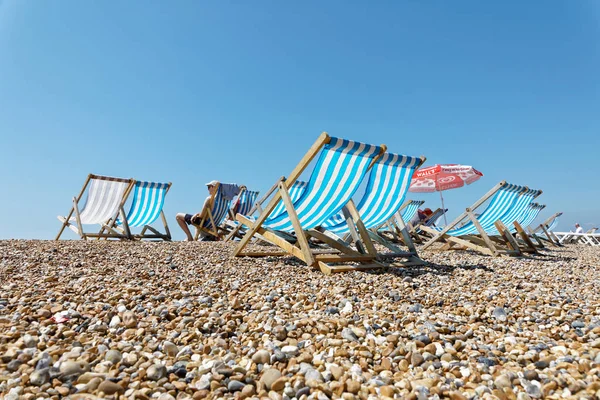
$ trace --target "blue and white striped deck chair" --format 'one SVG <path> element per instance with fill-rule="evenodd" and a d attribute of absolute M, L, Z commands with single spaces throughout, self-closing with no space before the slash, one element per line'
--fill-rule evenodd
<path fill-rule="evenodd" d="M 393 216 L 378 228 L 378 231 L 386 231 L 390 232 L 395 235 L 395 234 L 400 233 L 395 221 L 399 212 L 402 221 L 409 223 L 413 218 L 420 206 L 426 202 L 422 200 L 406 200 L 395 215 Z"/>
<path fill-rule="evenodd" d="M 288 192 L 292 203 L 295 203 L 303 194 L 307 187 L 308 183 L 304 181 L 296 181 L 288 188 Z M 272 213 L 270 219 L 275 218 L 287 212 L 286 211 L 284 203 L 280 200 L 275 207 Z"/>
<path fill-rule="evenodd" d="M 317 268 L 326 273 L 373 268 L 379 268 L 385 265 L 376 261 L 377 253 L 361 220 L 355 205 L 351 200 L 370 168 L 385 151 L 385 146 L 377 146 L 331 137 L 324 132 L 288 177 L 279 181 L 277 190 L 258 218 L 254 219 L 238 214 L 237 219 L 249 228 L 234 251 L 234 256 L 273 256 L 273 252 L 243 250 L 254 236 L 258 234 L 281 248 L 285 254 L 296 256 L 310 266 Z M 362 254 L 347 246 L 342 245 L 316 229 L 342 210 L 346 206 L 352 217 L 352 222 L 356 225 L 368 254 Z M 288 190 L 317 155 L 317 160 L 304 192 L 297 200 L 292 202 Z M 308 242 L 308 235 L 321 240 L 344 254 L 315 254 L 311 249 Z M 274 231 L 295 232 L 297 240 L 296 244 L 291 244 L 277 235 Z M 281 199 L 286 208 L 280 215 L 273 215 L 273 211 Z M 369 263 L 356 265 L 327 265 L 328 262 L 340 263 L 351 262 Z"/>
<path fill-rule="evenodd" d="M 422 200 L 410 200 L 410 201 L 404 209 L 405 210 L 401 210 L 401 215 L 402 219 L 406 222 L 406 221 L 410 222 L 413 219 L 417 212 L 419 208 L 420 207 L 426 202 Z"/>
<path fill-rule="evenodd" d="M 254 205 L 259 193 L 258 191 L 251 191 L 244 188 L 239 195 L 237 208 L 236 212 L 246 216 L 254 206 Z"/>
<path fill-rule="evenodd" d="M 129 179 L 111 177 L 89 174 L 78 196 L 73 198 L 73 205 L 69 213 L 66 217 L 60 216 L 56 217 L 62 222 L 62 227 L 54 240 L 58 240 L 66 227 L 68 227 L 85 240 L 88 238 L 114 238 L 125 239 L 129 237 L 125 234 L 117 232 L 109 232 L 103 233 L 104 228 L 98 233 L 88 233 L 84 231 L 83 225 L 98 224 L 102 227 L 110 221 L 116 219 L 126 201 L 134 181 Z M 82 209 L 80 211 L 79 204 L 88 186 L 87 197 Z"/>
<path fill-rule="evenodd" d="M 431 234 L 432 238 L 425 243 L 422 249 L 427 249 L 434 243 L 441 240 L 448 242 L 448 246 L 457 245 L 473 249 L 488 255 L 497 256 L 504 252 L 513 256 L 521 253 L 517 250 L 506 250 L 498 249 L 489 237 L 488 232 L 492 232 L 496 229 L 495 222 L 508 213 L 515 205 L 520 195 L 529 189 L 525 187 L 511 184 L 504 181 L 498 184 L 457 218 L 443 229 L 421 226 L 422 230 Z M 478 217 L 474 215 L 475 210 L 490 199 L 490 201 L 485 210 Z M 454 228 L 467 218 L 468 222 L 458 228 Z"/>
<path fill-rule="evenodd" d="M 515 228 L 518 229 L 520 236 L 526 235 L 531 240 L 532 236 L 537 243 L 537 247 L 541 248 L 545 247 L 539 238 L 526 232 L 525 230 L 529 229 L 529 225 L 535 220 L 543 208 L 545 208 L 545 205 L 541 205 L 537 203 L 531 203 L 528 208 L 524 216 L 519 220 L 515 222 Z"/>
<path fill-rule="evenodd" d="M 249 191 L 244 185 L 240 192 L 233 208 L 229 210 L 229 219 L 225 219 L 222 224 L 222 229 L 228 233 L 224 240 L 228 241 L 236 237 L 239 237 L 241 226 L 235 219 L 235 214 L 239 213 L 243 215 L 252 215 L 256 207 L 256 202 L 259 192 L 257 191 Z"/>
<path fill-rule="evenodd" d="M 552 245 L 559 246 L 561 245 L 559 238 L 553 233 L 556 228 L 558 224 L 559 218 L 564 213 L 560 212 L 553 215 L 546 220 L 536 228 L 530 231 L 531 234 L 541 239 L 549 241 Z M 545 238 L 541 236 L 543 233 L 546 237 Z"/>
<path fill-rule="evenodd" d="M 511 249 L 517 251 L 523 251 L 531 253 L 537 253 L 536 247 L 518 222 L 526 216 L 533 199 L 542 194 L 542 190 L 536 190 L 528 188 L 520 194 L 512 207 L 493 224 L 495 226 L 485 232 L 490 236 L 497 236 L 504 240 L 506 245 Z M 516 233 L 521 237 L 522 245 L 512 236 Z"/>
<path fill-rule="evenodd" d="M 224 232 L 221 227 L 220 227 L 228 213 L 231 206 L 231 199 L 225 198 L 222 194 L 222 189 L 220 183 L 218 183 L 217 188 L 212 196 L 208 208 L 204 208 L 201 213 L 201 219 L 199 223 L 193 225 L 196 227 L 195 240 L 197 240 L 201 232 L 206 233 L 216 238 L 222 238 Z"/>
<path fill-rule="evenodd" d="M 166 195 L 171 187 L 171 183 L 161 183 L 140 181 L 136 181 L 133 188 L 133 199 L 125 220 L 118 219 L 116 224 L 123 226 L 126 232 L 129 232 L 131 238 L 142 239 L 162 239 L 167 241 L 171 241 L 171 236 L 166 219 L 163 212 L 163 208 Z M 161 233 L 155 228 L 151 226 L 161 216 L 166 233 Z M 131 234 L 130 228 L 142 227 L 140 234 Z M 152 233 L 145 233 L 148 231 Z"/>
<path fill-rule="evenodd" d="M 244 213 L 238 212 L 240 214 L 249 217 L 255 214 L 256 212 L 261 213 L 262 211 L 262 204 L 269 199 L 278 188 L 277 182 L 260 200 L 256 201 L 252 208 Z M 298 180 L 292 184 L 292 186 L 287 189 L 293 204 L 304 192 L 307 186 L 307 182 Z M 238 224 L 237 221 L 233 221 L 236 226 L 229 225 L 232 229 L 231 233 L 227 236 L 225 240 L 228 241 L 238 237 L 241 230 L 241 225 Z M 271 219 L 285 212 L 285 206 L 281 200 L 280 200 L 271 214 Z M 285 179 L 283 176 L 281 179 Z"/>
<path fill-rule="evenodd" d="M 424 157 L 413 157 L 389 153 L 385 153 L 375 164 L 371 169 L 364 194 L 357 206 L 358 213 L 365 227 L 370 230 L 375 230 L 395 215 L 399 210 L 403 203 L 414 172 L 425 161 Z M 403 265 L 412 265 L 423 264 L 422 260 L 418 259 L 417 252 L 407 230 L 404 222 L 401 218 L 396 221 L 403 235 L 403 240 L 409 251 L 405 252 L 380 236 L 371 231 L 369 233 L 371 239 L 390 249 L 395 256 L 409 258 Z M 358 246 L 360 242 L 358 232 L 354 230 L 353 225 L 346 222 L 347 218 L 351 218 L 349 213 L 340 212 L 322 224 L 322 228 L 338 236 L 349 236 Z"/>
<path fill-rule="evenodd" d="M 528 212 L 531 208 L 532 200 L 542 194 L 542 190 L 526 189 L 528 190 L 520 194 L 513 207 L 498 220 L 502 224 L 506 226 L 511 233 L 518 232 L 514 224 L 526 217 Z M 497 230 L 492 229 L 487 233 L 490 235 L 501 235 Z"/>
<path fill-rule="evenodd" d="M 527 211 L 526 215 L 519 221 L 517 222 L 524 228 L 525 228 L 529 227 L 538 216 L 540 214 L 539 213 L 547 206 L 536 203 L 531 203 L 529 208 Z"/>

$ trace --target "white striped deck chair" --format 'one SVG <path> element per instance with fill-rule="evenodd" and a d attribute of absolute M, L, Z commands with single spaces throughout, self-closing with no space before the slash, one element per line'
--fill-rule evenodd
<path fill-rule="evenodd" d="M 129 232 L 130 237 L 136 239 L 160 239 L 170 241 L 171 237 L 170 231 L 163 210 L 164 203 L 166 195 L 171 187 L 171 183 L 160 183 L 140 181 L 136 181 L 133 188 L 133 199 L 129 211 L 127 212 L 125 220 L 117 219 L 116 224 L 122 226 L 126 232 Z M 165 233 L 161 233 L 155 228 L 151 226 L 159 217 L 162 219 Z M 140 234 L 131 234 L 130 228 L 142 227 Z M 112 226 L 106 227 L 110 230 Z M 150 233 L 145 232 L 150 231 Z"/>
<path fill-rule="evenodd" d="M 425 264 L 418 257 L 417 251 L 409 235 L 402 217 L 398 215 L 396 222 L 402 235 L 404 244 L 408 247 L 408 251 L 402 250 L 374 232 L 383 224 L 399 212 L 409 188 L 414 171 L 420 167 L 426 161 L 424 157 L 413 157 L 389 153 L 385 153 L 375 164 L 371 169 L 364 194 L 357 206 L 358 213 L 364 225 L 369 231 L 371 239 L 386 247 L 394 253 L 385 253 L 381 255 L 407 258 L 405 261 L 399 263 L 404 266 Z M 347 219 L 351 219 L 351 215 L 347 211 L 339 213 L 323 223 L 321 227 L 331 233 L 338 236 L 345 236 L 362 248 L 360 238 L 352 223 L 347 223 Z"/>
<path fill-rule="evenodd" d="M 196 229 L 195 240 L 198 240 L 200 232 L 204 232 L 216 238 L 222 238 L 224 233 L 222 228 L 220 227 L 228 213 L 231 206 L 231 200 L 225 198 L 222 194 L 222 190 L 219 182 L 215 191 L 209 203 L 209 207 L 202 209 L 201 219 L 199 223 L 195 225 Z"/>
<path fill-rule="evenodd" d="M 269 256 L 286 254 L 295 256 L 310 266 L 317 268 L 326 273 L 378 268 L 385 265 L 377 261 L 377 252 L 361 219 L 352 198 L 370 168 L 385 151 L 385 146 L 377 146 L 331 137 L 324 132 L 288 177 L 280 180 L 276 191 L 258 218 L 254 219 L 238 214 L 236 219 L 249 228 L 234 251 L 234 256 Z M 334 240 L 316 229 L 341 211 L 345 206 L 368 254 L 363 254 Z M 317 161 L 303 193 L 297 200 L 292 202 L 288 188 L 292 186 L 313 159 L 318 156 Z M 261 251 L 244 250 L 250 240 L 257 234 L 281 248 L 282 252 L 277 253 Z M 343 254 L 315 254 L 307 243 L 310 236 L 324 242 Z M 295 232 L 297 243 L 292 244 L 283 239 L 273 231 Z M 282 200 L 286 210 L 278 215 L 272 215 L 277 205 Z M 362 264 L 330 265 L 326 263 L 347 263 L 356 262 Z"/>
<path fill-rule="evenodd" d="M 113 238 L 126 239 L 129 235 L 116 232 L 108 232 L 104 233 L 103 230 L 99 233 L 85 232 L 83 225 L 100 225 L 101 227 L 108 222 L 116 219 L 123 206 L 126 201 L 133 184 L 135 180 L 89 174 L 78 196 L 73 198 L 73 205 L 70 211 L 66 217 L 60 216 L 57 217 L 62 223 L 61 229 L 54 240 L 58 240 L 67 226 L 86 241 L 89 238 Z M 87 196 L 82 208 L 80 210 L 80 202 L 88 187 Z"/>
<path fill-rule="evenodd" d="M 510 255 L 521 255 L 520 250 L 498 248 L 490 238 L 489 232 L 498 232 L 496 224 L 505 215 L 505 220 L 509 220 L 513 215 L 511 211 L 517 202 L 520 195 L 530 189 L 526 187 L 510 184 L 503 180 L 493 188 L 457 218 L 443 229 L 421 226 L 422 230 L 431 234 L 432 238 L 427 241 L 423 247 L 424 251 L 438 241 L 447 241 L 446 249 L 450 249 L 456 245 L 472 249 L 491 256 L 497 256 L 504 253 Z M 475 210 L 490 199 L 490 202 L 485 209 L 478 217 L 474 215 Z M 463 220 L 467 220 L 466 224 L 456 228 Z"/>

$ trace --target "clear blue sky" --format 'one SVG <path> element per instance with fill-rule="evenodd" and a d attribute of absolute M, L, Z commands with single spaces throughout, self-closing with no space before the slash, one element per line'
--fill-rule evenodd
<path fill-rule="evenodd" d="M 594 0 L 529 2 L 515 1 L 315 1 L 293 2 L 269 1 L 60 1 L 0 0 L 0 167 L 3 191 L 0 200 L 0 238 L 53 238 L 60 226 L 55 215 L 67 213 L 88 172 L 174 183 L 164 208 L 176 239 L 184 238 L 173 220 L 176 212 L 197 212 L 207 193 L 204 183 L 213 179 L 244 184 L 264 192 L 278 176 L 288 174 L 320 132 L 366 142 L 387 144 L 391 152 L 428 156 L 428 163 L 458 163 L 475 165 L 486 177 L 468 187 L 444 193 L 453 217 L 502 179 L 545 190 L 539 201 L 548 205 L 542 216 L 565 211 L 561 228 L 567 230 L 578 220 L 585 228 L 600 225 L 600 138 L 600 3 Z M 434 207 L 440 204 L 438 194 L 414 195 Z"/>

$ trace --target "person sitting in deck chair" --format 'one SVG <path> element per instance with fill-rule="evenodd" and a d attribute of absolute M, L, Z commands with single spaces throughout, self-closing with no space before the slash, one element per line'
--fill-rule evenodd
<path fill-rule="evenodd" d="M 240 193 L 241 189 L 245 187 L 234 184 L 219 183 L 218 181 L 214 180 L 206 184 L 209 194 L 209 195 L 205 200 L 201 211 L 195 214 L 180 213 L 176 214 L 176 219 L 178 224 L 186 235 L 188 241 L 192 241 L 194 240 L 189 228 L 188 225 L 196 225 L 200 224 L 202 213 L 206 207 L 210 206 L 210 201 L 214 194 L 215 189 L 219 184 L 222 191 L 222 195 L 228 199 L 232 199 Z M 216 238 L 200 230 L 200 241 L 211 241 L 216 240 Z"/>
<path fill-rule="evenodd" d="M 416 214 L 410 222 L 410 223 L 413 227 L 421 223 L 425 223 L 431 216 L 433 213 L 431 209 L 429 208 L 425 208 L 424 210 L 418 209 Z"/>
<path fill-rule="evenodd" d="M 584 233 L 584 231 L 582 227 L 581 227 L 579 223 L 576 223 L 575 225 L 576 231 L 575 229 L 575 233 L 580 234 Z"/>

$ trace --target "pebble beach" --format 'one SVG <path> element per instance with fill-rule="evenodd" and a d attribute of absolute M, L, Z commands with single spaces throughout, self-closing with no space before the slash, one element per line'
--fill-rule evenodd
<path fill-rule="evenodd" d="M 0 240 L 0 398 L 9 399 L 222 399 L 486 399 L 600 399 L 600 250 L 577 245 L 544 249 L 540 255 L 524 258 L 491 258 L 468 252 L 421 252 L 427 266 L 344 273 L 327 277 L 291 257 L 231 258 L 234 244 L 218 242 L 131 243 L 127 242 Z"/>

